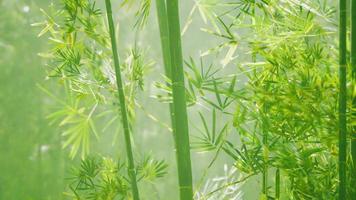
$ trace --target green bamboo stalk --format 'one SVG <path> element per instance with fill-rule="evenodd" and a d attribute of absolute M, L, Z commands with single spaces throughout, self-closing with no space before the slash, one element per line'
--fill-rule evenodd
<path fill-rule="evenodd" d="M 180 197 L 181 200 L 192 200 L 193 198 L 192 176 L 190 152 L 188 121 L 186 103 L 186 99 L 184 81 L 183 61 L 182 54 L 180 29 L 179 12 L 178 0 L 166 0 L 167 6 L 168 26 L 171 63 L 172 86 L 174 115 L 174 129 L 177 155 L 178 177 L 179 181 Z"/>
<path fill-rule="evenodd" d="M 278 200 L 280 199 L 280 169 L 278 168 L 276 169 L 275 182 L 275 199 Z"/>
<path fill-rule="evenodd" d="M 351 55 L 352 77 L 352 114 L 351 118 L 353 121 L 356 117 L 356 111 L 355 113 L 356 105 L 356 96 L 355 92 L 356 74 L 356 0 L 352 0 L 351 3 Z M 356 184 L 356 125 L 352 125 L 351 146 L 351 150 L 353 165 L 353 169 L 351 173 L 352 181 L 351 185 L 355 186 Z M 353 198 L 353 200 L 356 200 L 356 188 L 354 187 L 352 192 L 351 195 Z"/>
<path fill-rule="evenodd" d="M 171 60 L 169 42 L 168 18 L 167 13 L 166 4 L 165 0 L 156 0 L 156 8 L 158 20 L 159 29 L 160 33 L 161 47 L 162 51 L 164 68 L 165 72 L 165 76 L 171 80 L 172 78 L 170 66 L 171 66 Z M 171 102 L 169 105 L 169 110 L 171 118 L 171 124 L 173 132 L 175 129 L 174 127 L 174 116 L 173 109 L 174 111 L 173 105 Z M 172 133 L 175 134 L 174 132 Z"/>
<path fill-rule="evenodd" d="M 168 23 L 168 19 L 166 5 L 166 1 L 164 0 L 156 0 L 156 8 L 158 20 L 159 29 L 160 33 L 161 46 L 163 57 L 164 67 L 166 76 L 171 79 L 171 73 L 170 64 L 171 60 L 169 44 L 169 36 Z"/>
<path fill-rule="evenodd" d="M 115 68 L 116 80 L 118 91 L 120 106 L 122 121 L 126 146 L 126 150 L 128 161 L 128 174 L 130 178 L 131 182 L 132 195 L 134 200 L 139 200 L 139 193 L 137 184 L 135 167 L 131 142 L 129 123 L 127 113 L 127 109 L 125 100 L 125 96 L 123 88 L 119 61 L 116 41 L 115 36 L 115 31 L 112 13 L 111 3 L 110 0 L 105 0 L 106 9 L 107 13 L 107 18 L 109 27 L 111 42 L 114 64 Z"/>
<path fill-rule="evenodd" d="M 346 56 L 347 50 L 346 44 L 347 30 L 347 10 L 346 12 L 347 7 L 346 0 L 340 0 L 339 3 L 340 14 L 339 19 L 339 85 L 339 117 L 339 200 L 346 200 L 346 155 L 347 143 L 346 117 L 346 103 L 347 99 L 346 88 L 346 72 L 347 60 Z"/>

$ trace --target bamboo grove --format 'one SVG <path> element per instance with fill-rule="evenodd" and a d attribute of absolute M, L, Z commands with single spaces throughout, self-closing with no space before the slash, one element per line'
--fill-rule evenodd
<path fill-rule="evenodd" d="M 243 0 L 239 1 L 197 0 L 190 2 L 175 0 L 126 0 L 120 1 L 62 0 L 42 10 L 45 20 L 32 25 L 42 27 L 38 36 L 47 36 L 51 48 L 48 52 L 38 54 L 46 61 L 47 81 L 54 83 L 60 88 L 54 92 L 43 85 L 37 85 L 51 100 L 56 107 L 48 116 L 49 123 L 58 126 L 62 136 L 62 145 L 72 159 L 77 159 L 80 164 L 72 170 L 65 196 L 71 199 L 131 199 L 135 200 L 146 199 L 214 200 L 219 199 L 296 199 L 356 199 L 356 165 L 355 119 L 356 35 L 356 0 L 339 0 L 339 2 L 327 0 Z M 98 146 L 102 137 L 116 144 L 102 149 Z M 156 133 L 154 143 L 144 143 L 150 138 L 144 134 L 146 129 Z M 169 148 L 161 149 L 167 132 L 172 143 Z M 168 154 L 147 153 L 151 148 Z M 114 154 L 106 154 L 109 148 Z M 149 125 L 142 124 L 144 119 Z"/>

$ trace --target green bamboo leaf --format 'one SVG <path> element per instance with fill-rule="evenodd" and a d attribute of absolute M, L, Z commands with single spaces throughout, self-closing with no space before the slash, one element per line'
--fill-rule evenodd
<path fill-rule="evenodd" d="M 165 176 L 167 174 L 167 170 L 168 166 L 163 160 L 155 160 L 150 156 L 146 156 L 141 164 L 139 164 L 138 169 L 138 176 L 140 176 L 139 180 L 142 179 L 150 181 L 153 181 L 157 179 L 157 178 L 161 178 Z"/>

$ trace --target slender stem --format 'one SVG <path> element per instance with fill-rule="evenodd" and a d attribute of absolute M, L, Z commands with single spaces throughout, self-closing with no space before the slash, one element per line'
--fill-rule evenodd
<path fill-rule="evenodd" d="M 128 159 L 128 174 L 131 180 L 132 194 L 134 200 L 139 200 L 139 195 L 136 177 L 136 174 L 132 149 L 130 131 L 128 118 L 127 113 L 127 109 L 125 100 L 125 96 L 123 88 L 119 61 L 116 41 L 115 37 L 115 33 L 114 22 L 113 23 L 111 4 L 110 0 L 105 0 L 107 13 L 107 16 L 109 27 L 111 42 L 113 57 L 115 69 L 117 88 L 118 86 L 118 91 L 120 106 L 122 121 L 126 146 L 126 151 Z"/>
<path fill-rule="evenodd" d="M 276 170 L 275 181 L 275 185 L 276 183 L 275 188 L 275 199 L 278 200 L 280 199 L 280 170 L 278 167 Z"/>
<path fill-rule="evenodd" d="M 188 121 L 186 103 L 186 99 L 184 81 L 183 61 L 182 54 L 180 29 L 179 12 L 178 0 L 166 0 L 167 5 L 168 27 L 169 33 L 171 64 L 172 85 L 174 116 L 174 128 L 177 156 L 178 173 L 180 194 L 180 200 L 193 200 L 192 176 L 190 152 Z"/>
<path fill-rule="evenodd" d="M 351 55 L 352 77 L 352 89 L 353 87 L 352 94 L 352 117 L 351 115 L 352 120 L 356 119 L 356 111 L 355 113 L 356 105 L 356 92 L 355 88 L 356 78 L 356 0 L 352 0 L 351 5 Z M 351 134 L 352 132 L 351 139 L 351 150 L 352 158 L 353 164 L 352 162 L 353 169 L 351 174 L 352 180 L 351 186 L 356 186 L 356 125 L 354 125 L 353 124 Z M 354 187 L 351 195 L 353 198 L 353 200 L 356 200 L 356 188 Z"/>
<path fill-rule="evenodd" d="M 164 66 L 165 72 L 165 76 L 171 80 L 172 78 L 170 66 L 171 66 L 171 57 L 170 52 L 169 37 L 168 22 L 168 18 L 167 13 L 166 4 L 165 0 L 156 0 L 156 7 L 158 20 L 159 30 L 160 32 L 161 46 L 163 57 Z M 174 131 L 174 118 L 173 105 L 171 102 L 169 105 L 169 109 L 171 118 L 171 122 L 172 130 Z M 172 133 L 175 134 L 174 132 Z"/>
<path fill-rule="evenodd" d="M 347 51 L 346 42 L 346 34 L 347 28 L 346 19 L 347 15 L 346 10 L 347 5 L 346 4 L 346 0 L 339 0 L 340 4 L 339 29 L 339 72 L 339 103 L 339 200 L 346 200 L 346 153 L 347 145 L 346 140 L 347 136 L 346 123 L 346 96 L 347 98 L 346 89 L 346 70 L 347 60 L 346 55 Z"/>

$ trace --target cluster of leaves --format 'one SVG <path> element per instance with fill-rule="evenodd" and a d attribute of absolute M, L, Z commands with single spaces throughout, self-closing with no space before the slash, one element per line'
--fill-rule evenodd
<path fill-rule="evenodd" d="M 126 178 L 120 174 L 125 169 L 121 163 L 117 163 L 110 159 L 106 158 L 99 159 L 93 158 L 87 158 L 82 161 L 80 167 L 72 170 L 73 177 L 70 178 L 71 182 L 70 186 L 71 193 L 66 195 L 74 196 L 77 199 L 91 199 L 95 200 L 104 199 L 115 199 L 117 196 L 120 200 L 129 195 L 129 184 Z"/>
<path fill-rule="evenodd" d="M 53 4 L 50 7 L 48 12 L 41 10 L 46 18 L 43 22 L 33 24 L 33 26 L 41 26 L 43 27 L 38 36 L 49 35 L 49 40 L 51 43 L 52 51 L 45 53 L 41 53 L 40 56 L 45 57 L 48 62 L 48 77 L 57 79 L 62 87 L 65 94 L 65 98 L 59 98 L 61 93 L 51 92 L 43 86 L 39 86 L 60 104 L 58 110 L 49 116 L 53 122 L 58 122 L 59 126 L 63 127 L 64 147 L 71 147 L 70 155 L 73 157 L 81 150 L 82 158 L 89 153 L 90 139 L 93 134 L 98 136 L 97 132 L 105 131 L 114 126 L 114 129 L 118 130 L 118 121 L 119 117 L 118 108 L 118 104 L 116 80 L 114 70 L 112 65 L 110 40 L 104 21 L 105 17 L 94 1 L 88 0 L 63 0 L 60 8 Z M 122 73 L 124 74 L 125 82 L 124 88 L 131 122 L 135 120 L 135 98 L 138 92 L 144 89 L 144 75 L 153 62 L 146 59 L 145 53 L 139 46 L 135 45 L 134 47 L 127 50 L 126 57 L 121 64 Z M 103 128 L 97 129 L 95 124 L 104 124 Z"/>
<path fill-rule="evenodd" d="M 328 5 L 328 1 L 319 1 L 307 0 L 302 2 L 290 0 L 272 0 L 270 1 L 243 1 L 226 5 L 227 11 L 220 15 L 212 11 L 211 15 L 215 17 L 213 30 L 204 29 L 202 30 L 222 40 L 222 44 L 205 52 L 202 56 L 227 52 L 223 57 L 221 71 L 223 67 L 233 63 L 238 66 L 237 72 L 229 75 L 213 74 L 210 83 L 204 79 L 204 71 L 194 69 L 194 62 L 187 62 L 188 68 L 192 69 L 193 73 L 187 73 L 189 95 L 195 90 L 200 92 L 202 103 L 196 97 L 196 103 L 210 109 L 213 113 L 212 128 L 208 128 L 206 119 L 201 115 L 204 130 L 200 131 L 202 136 L 198 137 L 195 147 L 201 151 L 222 150 L 236 161 L 234 166 L 247 175 L 255 175 L 266 172 L 272 169 L 281 169 L 284 196 L 289 199 L 312 199 L 316 198 L 329 199 L 335 197 L 337 193 L 337 94 L 338 83 L 337 78 L 337 58 L 336 43 L 333 42 L 336 37 L 335 9 Z M 216 132 L 216 109 L 232 120 L 225 125 L 233 125 L 241 143 L 230 142 L 227 133 Z M 246 62 L 246 56 L 237 61 L 236 53 L 240 44 L 246 55 L 251 57 L 252 62 Z M 273 198 L 273 193 L 269 192 L 268 197 L 261 198 Z M 235 84 L 243 88 L 235 90 Z M 249 50 L 243 48 L 247 45 Z M 273 189 L 269 185 L 268 190 Z"/>
<path fill-rule="evenodd" d="M 74 168 L 72 170 L 69 187 L 70 191 L 65 194 L 74 198 L 74 199 L 99 200 L 103 200 L 126 199 L 130 198 L 130 181 L 125 175 L 125 163 L 115 161 L 110 158 L 101 157 L 97 158 L 93 157 L 88 157 L 82 161 L 80 167 Z M 166 171 L 167 166 L 164 161 L 157 161 L 148 156 L 140 163 L 138 163 L 138 174 L 140 181 L 153 181 L 164 176 L 167 172 Z"/>
<path fill-rule="evenodd" d="M 205 66 L 203 58 L 200 58 L 199 64 L 192 58 L 190 58 L 189 61 L 184 61 L 188 68 L 185 72 L 185 76 L 187 80 L 188 85 L 186 89 L 187 101 L 187 106 L 201 105 L 205 107 L 210 106 L 226 114 L 233 115 L 227 109 L 231 104 L 235 98 L 243 96 L 243 90 L 235 90 L 236 80 L 237 77 L 235 75 L 229 76 L 218 76 L 222 69 L 217 67 L 212 64 Z M 165 84 L 156 82 L 156 87 L 164 94 L 159 94 L 155 96 L 160 102 L 167 103 L 172 103 L 171 92 L 172 94 L 171 85 L 171 81 L 167 78 Z"/>
<path fill-rule="evenodd" d="M 256 26 L 255 30 L 256 36 L 251 43 L 253 51 L 261 61 L 259 68 L 245 74 L 250 80 L 246 87 L 247 100 L 238 100 L 235 125 L 239 133 L 243 135 L 247 134 L 253 138 L 252 143 L 246 142 L 248 152 L 260 145 L 262 150 L 259 162 L 270 167 L 281 169 L 284 173 L 282 179 L 289 183 L 285 185 L 286 192 L 289 197 L 294 199 L 319 198 L 321 193 L 323 199 L 335 197 L 337 190 L 337 157 L 336 152 L 337 142 L 337 95 L 336 91 L 337 83 L 335 44 L 329 42 L 337 34 L 322 26 L 324 18 L 318 17 L 313 11 L 318 9 L 306 8 L 292 2 L 286 1 L 282 6 L 273 8 L 271 15 L 267 14 L 260 18 L 256 17 Z M 241 70 L 248 69 L 248 65 L 244 65 Z"/>

